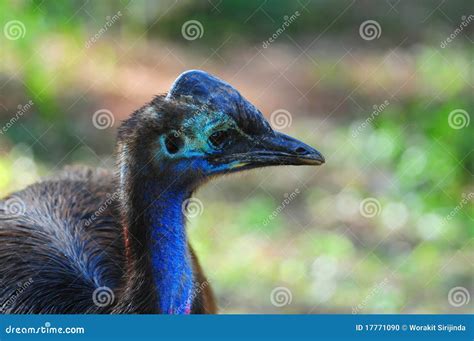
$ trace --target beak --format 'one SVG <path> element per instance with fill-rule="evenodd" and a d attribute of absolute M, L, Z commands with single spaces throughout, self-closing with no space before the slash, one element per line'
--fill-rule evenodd
<path fill-rule="evenodd" d="M 255 149 L 247 153 L 253 163 L 268 165 L 320 165 L 326 162 L 321 153 L 312 147 L 290 136 L 275 131 L 274 133 L 263 138 Z"/>
<path fill-rule="evenodd" d="M 320 152 L 308 145 L 290 136 L 277 132 L 273 131 L 267 135 L 257 137 L 248 146 L 245 151 L 240 150 L 223 157 L 220 161 L 233 165 L 229 168 L 233 170 L 255 168 L 259 167 L 285 165 L 320 165 L 325 163 L 325 159 Z"/>

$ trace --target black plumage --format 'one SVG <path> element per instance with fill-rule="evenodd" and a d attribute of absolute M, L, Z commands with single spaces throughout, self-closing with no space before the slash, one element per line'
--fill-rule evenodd
<path fill-rule="evenodd" d="M 156 313 L 153 296 L 154 292 L 145 269 L 137 266 L 128 274 L 125 260 L 123 231 L 120 223 L 119 204 L 113 194 L 115 190 L 113 174 L 105 169 L 92 169 L 80 166 L 66 168 L 54 176 L 3 199 L 0 203 L 0 284 L 0 313 Z M 199 284 L 203 289 L 194 302 L 193 313 L 212 313 L 216 311 L 213 296 L 197 260 L 192 252 L 195 267 Z M 102 287 L 114 288 L 113 300 L 103 307 L 94 303 L 94 291 Z M 20 214 L 7 212 L 7 205 L 21 204 Z M 28 284 L 20 294 L 15 294 L 24 284 Z M 104 208 L 102 213 L 97 216 L 97 209 Z"/>

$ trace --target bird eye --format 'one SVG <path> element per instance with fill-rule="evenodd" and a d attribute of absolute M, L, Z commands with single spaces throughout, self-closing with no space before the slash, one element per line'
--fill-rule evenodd
<path fill-rule="evenodd" d="M 174 134 L 170 134 L 166 137 L 165 142 L 165 146 L 169 154 L 175 154 L 183 147 L 184 143 L 184 142 L 179 135 Z"/>
<path fill-rule="evenodd" d="M 212 146 L 216 148 L 221 148 L 223 147 L 231 141 L 231 135 L 232 135 L 230 130 L 222 130 L 224 131 L 219 131 L 215 132 L 209 137 L 209 141 Z"/>

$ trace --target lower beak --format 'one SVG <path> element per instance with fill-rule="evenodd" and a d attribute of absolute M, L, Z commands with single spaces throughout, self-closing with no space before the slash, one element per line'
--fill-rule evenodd
<path fill-rule="evenodd" d="M 234 154 L 231 156 L 234 162 L 235 168 L 248 168 L 283 165 L 320 165 L 325 163 L 325 159 L 320 152 L 308 145 L 294 138 L 284 134 L 276 132 L 273 132 L 267 136 L 264 136 L 255 141 L 255 145 L 248 151 L 241 153 Z"/>

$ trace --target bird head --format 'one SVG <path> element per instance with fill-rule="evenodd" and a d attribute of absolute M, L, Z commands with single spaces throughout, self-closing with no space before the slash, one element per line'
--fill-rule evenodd
<path fill-rule="evenodd" d="M 192 70 L 179 75 L 167 95 L 157 97 L 148 105 L 138 111 L 122 125 L 118 140 L 135 140 L 131 147 L 136 151 L 140 149 L 147 159 L 143 161 L 160 170 L 160 174 L 165 173 L 188 182 L 197 183 L 215 175 L 240 171 L 260 167 L 282 165 L 320 165 L 324 163 L 324 159 L 320 152 L 295 138 L 273 130 L 260 111 L 248 101 L 231 85 L 203 71 Z M 127 134 L 131 131 L 135 133 L 135 138 L 130 138 L 133 134 Z M 150 153 L 143 152 L 143 145 Z"/>

